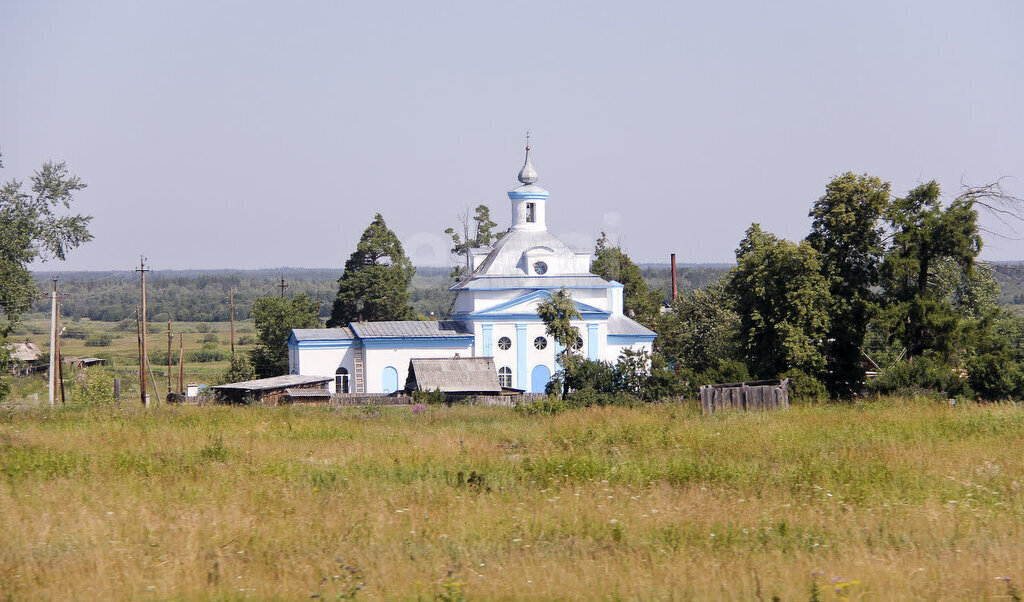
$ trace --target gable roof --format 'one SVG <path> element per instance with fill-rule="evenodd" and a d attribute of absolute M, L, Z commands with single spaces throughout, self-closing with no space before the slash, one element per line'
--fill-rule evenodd
<path fill-rule="evenodd" d="M 25 341 L 23 342 L 14 342 L 7 345 L 13 360 L 23 362 L 29 362 L 36 361 L 42 358 L 42 353 L 37 345 L 31 342 Z"/>
<path fill-rule="evenodd" d="M 350 324 L 351 329 L 357 338 L 366 339 L 411 338 L 452 338 L 473 337 L 472 332 L 462 323 L 450 320 L 443 320 L 439 321 L 391 321 L 369 322 L 354 322 Z"/>
<path fill-rule="evenodd" d="M 340 328 L 297 329 L 291 331 L 296 341 L 336 340 L 349 340 L 354 338 L 353 331 L 349 328 L 344 327 Z"/>
<path fill-rule="evenodd" d="M 498 316 L 504 313 L 516 314 L 523 312 L 505 311 L 524 305 L 530 304 L 534 301 L 546 301 L 552 298 L 553 294 L 547 290 L 536 290 L 488 308 L 474 312 L 469 315 L 476 316 L 494 315 Z M 573 300 L 578 312 L 585 315 L 593 314 L 608 315 L 608 311 Z M 529 313 L 536 313 L 536 309 L 531 307 Z"/>
<path fill-rule="evenodd" d="M 326 376 L 308 376 L 293 374 L 289 374 L 280 376 L 226 384 L 213 387 L 214 390 L 262 391 L 266 390 L 281 389 L 288 387 L 313 384 L 328 383 L 332 381 L 334 377 Z"/>
<path fill-rule="evenodd" d="M 502 392 L 493 358 L 489 357 L 474 357 L 470 358 L 428 358 L 411 360 L 406 388 L 416 388 L 423 391 L 433 391 L 438 390 L 445 393 L 469 393 L 498 394 Z"/>

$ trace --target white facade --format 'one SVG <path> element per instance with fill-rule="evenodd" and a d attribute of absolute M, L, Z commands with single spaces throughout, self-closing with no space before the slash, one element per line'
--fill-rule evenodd
<path fill-rule="evenodd" d="M 574 323 L 580 334 L 577 352 L 590 359 L 615 363 L 625 349 L 650 351 L 656 334 L 623 315 L 623 285 L 603 280 L 589 271 L 591 255 L 573 250 L 548 231 L 546 224 L 547 191 L 535 185 L 538 176 L 531 165 L 528 146 L 526 161 L 519 175 L 521 186 L 509 192 L 513 222 L 511 230 L 491 247 L 470 251 L 471 276 L 451 289 L 457 292 L 451 320 L 439 322 L 401 322 L 353 323 L 347 328 L 294 330 L 289 340 L 290 372 L 305 375 L 333 375 L 340 370 L 347 373 L 350 393 L 390 393 L 404 388 L 410 359 L 463 356 L 493 357 L 499 374 L 511 372 L 511 386 L 529 392 L 543 392 L 544 386 L 557 369 L 555 357 L 559 350 L 536 313 L 538 305 L 563 287 L 576 303 L 582 318 Z"/>

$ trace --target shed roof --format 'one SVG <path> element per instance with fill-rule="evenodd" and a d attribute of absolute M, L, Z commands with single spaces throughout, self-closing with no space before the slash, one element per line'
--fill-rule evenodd
<path fill-rule="evenodd" d="M 414 359 L 410 360 L 409 383 L 422 391 L 433 391 L 438 390 L 445 393 L 475 393 L 498 394 L 502 392 L 493 358 L 489 357 L 474 357 L 470 358 L 432 358 Z"/>
<path fill-rule="evenodd" d="M 357 337 L 365 339 L 382 338 L 454 338 L 472 336 L 472 332 L 462 323 L 450 320 L 440 321 L 390 321 L 368 322 L 355 322 L 351 324 L 351 329 Z"/>
<path fill-rule="evenodd" d="M 333 377 L 327 376 L 308 376 L 302 375 L 291 374 L 274 377 L 226 384 L 213 387 L 213 390 L 263 391 L 310 384 L 327 383 L 333 380 Z"/>
<path fill-rule="evenodd" d="M 36 361 L 42 358 L 42 353 L 37 345 L 31 342 L 25 341 L 23 342 L 15 342 L 11 343 L 7 346 L 10 351 L 12 360 L 26 362 Z"/>
<path fill-rule="evenodd" d="M 325 388 L 286 388 L 285 392 L 289 397 L 296 398 L 321 398 L 330 397 L 331 395 L 329 390 Z"/>

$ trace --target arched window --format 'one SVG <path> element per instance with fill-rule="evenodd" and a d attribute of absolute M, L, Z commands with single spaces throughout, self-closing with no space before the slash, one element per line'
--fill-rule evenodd
<path fill-rule="evenodd" d="M 343 367 L 339 367 L 336 371 L 335 382 L 336 380 L 336 392 L 339 394 L 349 394 L 349 373 L 347 369 Z"/>
<path fill-rule="evenodd" d="M 511 368 L 507 367 L 503 367 L 498 370 L 499 382 L 500 386 L 505 387 L 512 388 L 512 372 Z"/>
<path fill-rule="evenodd" d="M 504 350 L 509 350 L 512 344 L 510 337 L 501 337 L 498 341 L 498 345 L 499 349 Z"/>
<path fill-rule="evenodd" d="M 398 389 L 398 372 L 396 368 L 391 366 L 386 366 L 382 372 L 382 393 L 389 394 L 396 392 Z"/>

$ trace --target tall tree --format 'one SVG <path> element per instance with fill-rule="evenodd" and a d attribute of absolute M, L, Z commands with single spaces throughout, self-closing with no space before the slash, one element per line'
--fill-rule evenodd
<path fill-rule="evenodd" d="M 740 319 L 740 345 L 750 370 L 761 378 L 772 378 L 796 367 L 817 377 L 825 367 L 823 347 L 830 324 L 829 311 L 832 303 L 828 283 L 822 273 L 817 252 L 805 241 L 799 244 L 781 239 L 753 224 L 747 231 L 736 252 L 737 264 L 731 271 L 726 290 L 733 300 Z"/>
<path fill-rule="evenodd" d="M 445 230 L 452 240 L 451 254 L 462 258 L 462 262 L 452 268 L 451 275 L 452 279 L 458 282 L 469 276 L 468 267 L 470 249 L 488 246 L 500 238 L 504 233 L 495 232 L 498 224 L 491 219 L 488 206 L 481 204 L 476 207 L 474 215 L 471 220 L 468 211 L 459 215 L 460 226 L 458 230 L 450 227 Z"/>
<path fill-rule="evenodd" d="M 409 287 L 416 270 L 406 255 L 398 238 L 387 226 L 382 216 L 378 213 L 362 235 L 356 249 L 346 262 L 344 272 L 339 281 L 338 291 L 328 323 L 329 327 L 344 326 L 351 322 L 378 320 L 398 320 L 411 319 L 414 314 L 409 301 Z"/>
<path fill-rule="evenodd" d="M 654 326 L 660 312 L 662 297 L 661 291 L 649 291 L 640 269 L 622 249 L 620 244 L 610 244 L 605 232 L 602 232 L 595 245 L 595 258 L 591 265 L 591 272 L 607 280 L 620 282 L 624 288 L 624 313 L 649 328 Z"/>
<path fill-rule="evenodd" d="M 250 355 L 252 367 L 261 379 L 288 373 L 288 355 L 287 340 L 293 328 L 318 328 L 322 324 L 319 318 L 319 305 L 302 292 L 290 300 L 279 297 L 266 297 L 258 299 L 254 302 L 251 313 L 257 334 L 257 346 L 250 350 Z"/>
<path fill-rule="evenodd" d="M 65 260 L 67 252 L 92 239 L 87 227 L 92 217 L 76 214 L 66 214 L 64 210 L 70 209 L 76 193 L 87 186 L 77 177 L 69 173 L 64 163 L 47 162 L 33 174 L 29 190 L 23 190 L 22 181 L 12 180 L 0 186 L 0 398 L 4 397 L 9 389 L 5 377 L 9 360 L 5 340 L 39 292 L 27 268 L 33 261 L 54 259 Z M 4 165 L 0 156 L 0 169 Z"/>
<path fill-rule="evenodd" d="M 864 380 L 864 370 L 861 357 L 868 322 L 877 299 L 873 288 L 877 286 L 884 247 L 883 239 L 884 233 L 883 220 L 889 207 L 890 184 L 874 177 L 847 172 L 829 181 L 824 194 L 811 209 L 812 230 L 807 240 L 818 253 L 822 270 L 829 283 L 833 303 L 831 326 L 826 337 L 826 367 L 821 379 L 834 397 L 845 397 L 856 391 Z"/>
<path fill-rule="evenodd" d="M 680 369 L 702 372 L 717 368 L 723 360 L 733 360 L 737 355 L 737 338 L 739 326 L 739 319 L 725 290 L 724 279 L 680 296 L 669 311 L 659 317 L 657 331 L 659 336 L 655 341 L 655 349 L 664 355 L 666 360 Z"/>
<path fill-rule="evenodd" d="M 563 373 L 569 372 L 572 355 L 572 350 L 580 337 L 579 330 L 570 322 L 581 317 L 573 300 L 568 292 L 563 288 L 552 295 L 552 297 L 538 305 L 537 311 L 538 315 L 545 325 L 546 333 L 552 337 L 563 349 L 557 360 L 562 367 Z M 563 394 L 568 392 L 568 379 L 563 377 L 562 381 L 564 385 Z"/>
<path fill-rule="evenodd" d="M 909 358 L 919 356 L 931 349 L 945 356 L 950 352 L 958 318 L 953 309 L 948 289 L 936 275 L 944 263 L 952 261 L 967 278 L 972 274 L 975 260 L 981 249 L 982 241 L 979 231 L 974 199 L 961 196 L 944 208 L 940 200 L 940 187 L 933 181 L 914 188 L 903 198 L 893 200 L 887 217 L 892 233 L 892 242 L 882 264 L 882 282 L 887 305 L 884 317 L 892 327 L 891 331 L 905 347 Z"/>

